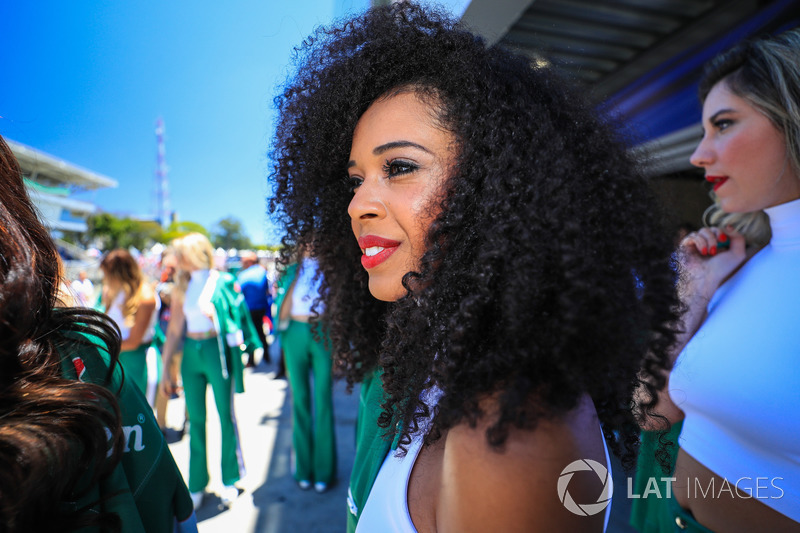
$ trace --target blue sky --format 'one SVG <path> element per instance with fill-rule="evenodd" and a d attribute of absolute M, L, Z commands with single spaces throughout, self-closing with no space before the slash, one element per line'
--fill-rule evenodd
<path fill-rule="evenodd" d="M 266 217 L 268 146 L 275 116 L 272 100 L 288 74 L 292 47 L 300 43 L 317 26 L 368 7 L 369 0 L 234 0 L 230 2 L 137 0 L 133 2 L 90 0 L 77 2 L 41 0 L 1 2 L 0 11 L 0 73 L 0 134 L 119 181 L 119 188 L 82 193 L 77 198 L 88 200 L 111 212 L 135 215 L 155 214 L 156 118 L 164 117 L 171 209 L 177 211 L 179 219 L 198 222 L 211 229 L 217 221 L 230 215 L 241 220 L 254 242 L 276 242 L 278 236 Z M 469 1 L 449 0 L 449 4 L 460 14 Z"/>

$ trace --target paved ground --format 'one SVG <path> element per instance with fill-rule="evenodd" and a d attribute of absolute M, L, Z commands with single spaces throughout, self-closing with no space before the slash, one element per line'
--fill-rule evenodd
<path fill-rule="evenodd" d="M 216 494 L 221 490 L 219 423 L 210 389 L 208 401 L 209 468 L 211 480 L 204 503 L 197 513 L 199 533 L 238 533 L 242 532 L 275 533 L 314 533 L 341 532 L 345 530 L 347 481 L 353 463 L 355 424 L 358 400 L 358 388 L 350 395 L 346 394 L 344 384 L 338 382 L 334 388 L 334 407 L 338 452 L 339 483 L 323 494 L 299 490 L 290 473 L 291 435 L 290 397 L 287 380 L 273 379 L 276 367 L 262 362 L 257 368 L 245 370 L 245 392 L 235 396 L 235 408 L 239 425 L 244 459 L 247 475 L 239 484 L 244 491 L 230 509 L 223 508 Z M 188 480 L 188 435 L 178 441 L 176 432 L 170 431 L 168 435 L 171 450 L 180 469 Z M 168 411 L 168 424 L 172 429 L 182 426 L 184 405 L 182 398 L 170 400 Z"/>

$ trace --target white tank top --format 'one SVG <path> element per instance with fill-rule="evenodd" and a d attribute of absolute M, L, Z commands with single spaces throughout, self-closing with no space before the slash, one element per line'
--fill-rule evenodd
<path fill-rule="evenodd" d="M 414 435 L 405 457 L 398 456 L 397 451 L 390 451 L 383 463 L 368 497 L 358 521 L 355 533 L 418 533 L 411 519 L 407 501 L 408 484 L 412 470 L 421 449 L 426 429 Z M 429 405 L 434 405 L 440 395 L 438 391 L 433 394 L 429 394 L 425 401 Z M 610 498 L 605 511 L 604 532 L 607 528 L 610 515 L 611 503 Z M 605 440 L 603 437 L 608 474 L 611 478 L 611 464 Z M 556 491 L 558 487 L 554 482 L 553 490 Z M 613 492 L 613 483 L 610 488 Z"/>
<path fill-rule="evenodd" d="M 305 258 L 301 265 L 292 295 L 291 308 L 291 315 L 296 316 L 307 316 L 311 315 L 314 300 L 319 297 L 319 290 L 322 281 L 320 276 L 316 281 L 313 281 L 318 269 L 317 261 L 312 258 Z M 322 311 L 322 303 L 318 311 Z"/>
<path fill-rule="evenodd" d="M 121 334 L 121 340 L 127 340 L 130 336 L 130 329 L 125 324 L 125 320 L 123 314 L 123 307 L 125 300 L 125 293 L 121 290 L 105 313 L 116 323 L 120 330 Z M 154 335 L 160 307 L 160 300 L 156 293 L 155 298 L 156 304 L 149 323 L 142 340 L 142 344 L 149 343 L 152 339 Z"/>
<path fill-rule="evenodd" d="M 209 281 L 210 275 L 210 270 L 206 269 L 193 271 L 184 298 L 183 308 L 184 312 L 187 331 L 190 333 L 204 333 L 215 329 L 213 321 L 209 315 L 212 311 L 210 302 L 214 287 L 210 287 Z"/>
<path fill-rule="evenodd" d="M 123 307 L 125 299 L 125 295 L 124 291 L 120 291 L 111 303 L 106 311 L 107 316 L 113 320 L 120 329 L 121 337 L 123 341 L 129 338 L 130 330 L 125 324 L 125 321 L 123 313 Z"/>

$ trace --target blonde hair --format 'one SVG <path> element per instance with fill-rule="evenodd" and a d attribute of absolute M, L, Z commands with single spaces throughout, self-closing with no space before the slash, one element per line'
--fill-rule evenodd
<path fill-rule="evenodd" d="M 790 164 L 796 172 L 800 172 L 800 75 L 800 62 L 797 58 L 800 51 L 800 28 L 795 28 L 778 35 L 746 40 L 711 60 L 707 65 L 699 85 L 700 98 L 702 103 L 715 85 L 724 82 L 732 93 L 746 100 L 768 118 L 777 130 L 783 134 Z M 711 196 L 715 203 L 704 214 L 705 225 L 723 227 L 730 224 L 746 237 L 748 243 L 762 246 L 769 242 L 771 235 L 768 216 L 762 211 L 747 213 L 725 213 L 716 204 L 716 198 L 712 192 Z"/>
<path fill-rule="evenodd" d="M 181 295 L 185 293 L 190 277 L 190 273 L 180 269 L 180 265 L 182 261 L 187 262 L 196 269 L 209 269 L 213 268 L 214 260 L 214 250 L 208 238 L 199 233 L 191 233 L 172 241 L 171 246 L 174 250 L 176 258 L 179 260 L 179 269 L 176 275 L 176 288 Z"/>
<path fill-rule="evenodd" d="M 110 252 L 102 259 L 100 266 L 105 278 L 116 282 L 116 287 L 108 289 L 103 298 L 102 304 L 107 311 L 122 290 L 125 295 L 125 299 L 122 308 L 123 315 L 127 327 L 131 327 L 142 297 L 141 290 L 144 279 L 143 274 L 137 262 L 127 250 L 118 249 Z"/>
<path fill-rule="evenodd" d="M 746 245 L 761 248 L 770 242 L 771 236 L 771 230 L 768 216 L 764 211 L 760 211 L 741 213 L 727 213 L 720 208 L 715 199 L 715 203 L 708 207 L 703 215 L 703 222 L 706 227 L 717 227 L 723 229 L 728 226 L 731 226 L 745 237 Z M 712 198 L 716 197 L 711 193 Z"/>

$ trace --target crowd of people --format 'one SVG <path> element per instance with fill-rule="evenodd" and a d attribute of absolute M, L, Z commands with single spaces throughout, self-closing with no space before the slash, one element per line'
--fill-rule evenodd
<path fill-rule="evenodd" d="M 714 189 L 703 227 L 684 234 L 677 247 L 639 162 L 612 124 L 560 75 L 500 46 L 491 46 L 439 11 L 400 1 L 317 31 L 296 50 L 293 75 L 276 100 L 279 116 L 272 147 L 270 212 L 285 230 L 275 278 L 254 252 L 244 252 L 238 276 L 218 268 L 209 238 L 194 232 L 174 240 L 161 256 L 159 277 L 151 280 L 129 250 L 109 250 L 99 263 L 102 279 L 66 282 L 55 245 L 37 217 L 10 148 L 0 139 L 0 365 L 0 531 L 193 531 L 209 485 L 206 395 L 210 385 L 221 427 L 221 501 L 228 506 L 239 496 L 244 467 L 233 397 L 244 390 L 244 369 L 270 360 L 270 340 L 281 348 L 277 376 L 287 376 L 291 393 L 293 477 L 299 489 L 324 493 L 339 480 L 349 484 L 342 510 L 349 532 L 524 531 L 606 531 L 612 490 L 578 471 L 610 472 L 613 453 L 641 484 L 668 478 L 672 497 L 636 502 L 630 522 L 640 531 L 800 531 L 800 417 L 796 410 L 800 340 L 793 327 L 800 299 L 800 29 L 747 40 L 709 62 L 699 83 L 704 138 L 690 158 Z M 353 472 L 339 474 L 332 402 L 333 377 L 340 377 L 360 392 Z M 184 480 L 165 444 L 167 400 L 184 395 L 189 446 L 188 476 Z M 729 484 L 724 496 L 695 488 Z"/>

